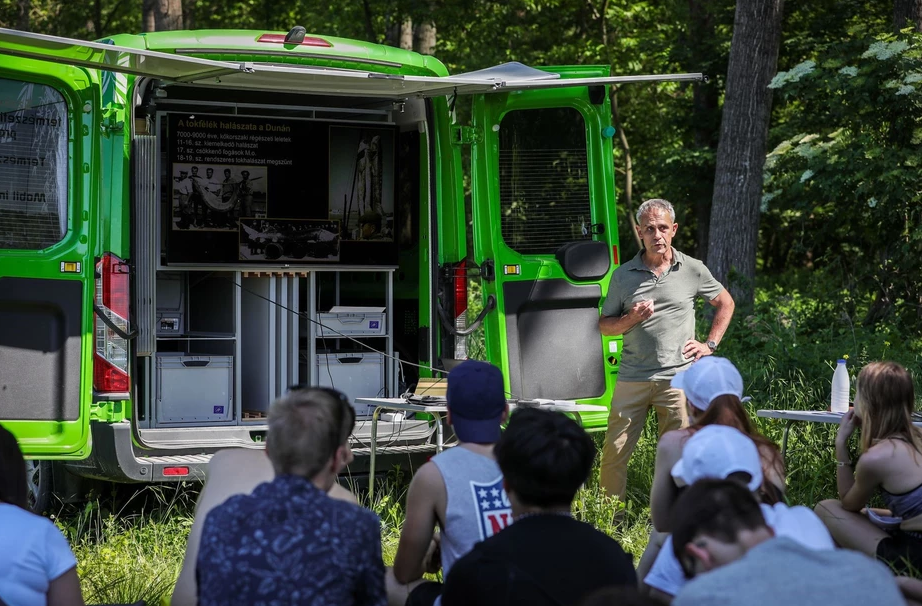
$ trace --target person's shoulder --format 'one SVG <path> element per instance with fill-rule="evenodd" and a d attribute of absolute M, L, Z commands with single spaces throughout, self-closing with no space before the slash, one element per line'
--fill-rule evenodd
<path fill-rule="evenodd" d="M 711 571 L 706 574 L 700 575 L 685 584 L 672 602 L 673 606 L 696 606 L 704 604 L 711 606 L 719 606 L 723 604 L 743 604 L 751 595 L 746 589 L 746 582 L 734 581 L 731 568 L 735 565 L 731 564 Z"/>
<path fill-rule="evenodd" d="M 672 249 L 675 256 L 675 260 L 679 263 L 696 271 L 706 270 L 706 266 L 703 261 L 682 252 L 674 248 Z"/>
<path fill-rule="evenodd" d="M 451 448 L 440 453 L 424 464 L 414 473 L 411 483 L 420 486 L 426 487 L 444 485 L 444 479 L 439 466 L 456 464 L 454 452 L 461 452 L 456 448 Z"/>
<path fill-rule="evenodd" d="M 686 428 L 684 429 L 671 430 L 664 433 L 659 439 L 657 446 L 657 456 L 676 453 L 680 456 L 685 443 L 691 435 L 689 430 Z"/>
<path fill-rule="evenodd" d="M 0 518 L 6 526 L 18 528 L 20 535 L 27 533 L 48 532 L 52 529 L 56 531 L 60 532 L 52 521 L 42 516 L 35 514 L 15 505 L 4 503 L 0 503 Z"/>

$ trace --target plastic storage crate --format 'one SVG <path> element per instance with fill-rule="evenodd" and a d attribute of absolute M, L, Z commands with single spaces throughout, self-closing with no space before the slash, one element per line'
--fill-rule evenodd
<path fill-rule="evenodd" d="M 386 336 L 386 315 L 384 307 L 342 307 L 338 306 L 332 308 L 330 312 L 320 313 L 318 319 L 321 324 L 318 328 L 318 337 L 335 338 L 342 335 L 355 336 Z"/>
<path fill-rule="evenodd" d="M 346 394 L 356 411 L 357 417 L 370 417 L 374 410 L 373 406 L 354 404 L 357 397 L 374 397 L 383 396 L 386 378 L 385 371 L 384 356 L 376 353 L 322 353 L 317 355 L 314 367 L 315 384 L 334 388 Z"/>
<path fill-rule="evenodd" d="M 234 362 L 233 356 L 192 355 L 157 353 L 156 358 L 156 374 L 157 396 L 155 419 L 158 424 L 212 424 L 216 422 L 231 422 L 235 419 L 233 410 Z"/>

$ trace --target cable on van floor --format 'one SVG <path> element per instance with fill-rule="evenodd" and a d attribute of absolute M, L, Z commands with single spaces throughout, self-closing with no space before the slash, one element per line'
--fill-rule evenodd
<path fill-rule="evenodd" d="M 242 290 L 256 297 L 264 300 L 282 309 L 303 319 L 305 319 L 323 329 L 353 342 L 366 349 L 395 361 L 399 364 L 405 364 L 417 368 L 444 375 L 448 374 L 447 370 L 438 369 L 428 365 L 424 365 L 402 360 L 398 357 L 377 349 L 349 335 L 344 334 L 310 317 L 309 313 L 296 311 L 282 304 L 245 287 L 232 278 L 228 277 L 226 279 Z M 521 399 L 508 391 L 504 391 L 505 395 L 514 400 Z M 440 382 L 445 377 L 437 377 Z M 387 311 L 392 314 L 392 309 Z M 405 397 L 405 394 L 399 397 Z"/>

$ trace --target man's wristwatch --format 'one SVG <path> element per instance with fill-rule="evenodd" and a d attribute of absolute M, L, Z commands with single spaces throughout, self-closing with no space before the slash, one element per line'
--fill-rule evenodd
<path fill-rule="evenodd" d="M 718 346 L 716 342 L 712 340 L 707 340 L 706 344 L 709 349 L 711 353 L 714 353 L 717 349 Z"/>

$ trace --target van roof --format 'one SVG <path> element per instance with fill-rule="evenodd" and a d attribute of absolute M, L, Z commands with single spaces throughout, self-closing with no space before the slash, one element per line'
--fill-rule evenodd
<path fill-rule="evenodd" d="M 322 35 L 306 34 L 304 44 L 282 44 L 287 32 L 250 30 L 180 30 L 134 34 L 124 34 L 111 36 L 105 39 L 116 45 L 221 61 L 240 61 L 280 64 L 296 64 L 347 69 L 362 69 L 381 73 L 426 76 L 448 76 L 448 69 L 437 58 L 390 46 Z"/>

